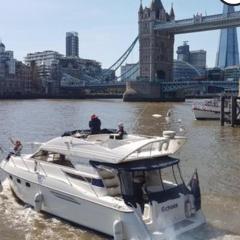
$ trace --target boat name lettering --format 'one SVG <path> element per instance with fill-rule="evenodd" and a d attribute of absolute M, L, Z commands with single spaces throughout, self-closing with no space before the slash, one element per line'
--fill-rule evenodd
<path fill-rule="evenodd" d="M 163 206 L 161 209 L 162 212 L 166 212 L 172 210 L 176 208 L 178 208 L 178 204 L 176 202 L 175 204 L 167 206 Z"/>

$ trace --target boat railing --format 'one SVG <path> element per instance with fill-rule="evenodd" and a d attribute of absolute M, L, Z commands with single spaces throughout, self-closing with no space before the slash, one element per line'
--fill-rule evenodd
<path fill-rule="evenodd" d="M 126 157 L 127 159 L 138 158 L 153 157 L 161 155 L 169 150 L 170 139 L 163 139 L 159 140 L 156 140 L 145 145 L 136 150 L 130 154 Z"/>
<path fill-rule="evenodd" d="M 22 155 L 18 156 L 21 160 L 25 166 L 28 172 L 30 172 L 30 170 L 23 157 L 21 156 Z M 17 168 L 17 163 L 16 165 L 14 158 L 12 157 L 11 156 L 9 160 L 12 161 L 12 162 L 15 168 L 16 166 Z"/>
<path fill-rule="evenodd" d="M 91 184 L 88 180 L 88 183 L 90 187 L 90 188 L 97 198 L 99 198 L 98 194 L 97 193 L 93 187 L 93 183 L 92 185 L 93 180 L 91 180 Z"/>
<path fill-rule="evenodd" d="M 20 155 L 20 157 L 28 172 L 32 172 L 31 171 L 23 157 Z"/>
<path fill-rule="evenodd" d="M 39 165 L 41 168 L 43 172 L 46 177 L 48 176 L 46 171 L 42 165 L 41 162 L 37 161 L 35 161 L 37 165 Z"/>
<path fill-rule="evenodd" d="M 73 185 L 71 181 L 67 175 L 65 174 L 64 173 L 66 180 L 67 178 L 67 182 L 68 182 L 70 186 L 74 186 Z"/>
<path fill-rule="evenodd" d="M 99 197 L 97 193 L 93 187 L 92 182 L 93 180 L 90 182 L 88 178 L 81 175 L 81 176 L 87 184 L 92 192 L 96 195 L 97 199 Z M 71 180 L 67 175 L 68 174 L 64 174 L 65 178 L 66 178 L 68 183 L 69 183 L 70 186 L 73 186 L 73 184 Z M 67 173 L 69 173 L 73 172 L 71 171 L 69 172 Z"/>
<path fill-rule="evenodd" d="M 11 156 L 10 161 L 12 161 L 13 164 L 15 168 L 17 167 L 15 162 L 13 158 Z"/>

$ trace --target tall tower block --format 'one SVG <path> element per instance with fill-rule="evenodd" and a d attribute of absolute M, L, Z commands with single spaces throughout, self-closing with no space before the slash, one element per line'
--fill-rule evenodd
<path fill-rule="evenodd" d="M 69 57 L 79 57 L 79 42 L 78 33 L 76 32 L 67 32 L 66 35 L 66 56 Z"/>
<path fill-rule="evenodd" d="M 153 81 L 157 79 L 163 81 L 172 81 L 173 56 L 174 52 L 174 34 L 164 32 L 154 31 L 154 25 L 156 22 L 160 22 L 164 23 L 174 21 L 175 17 L 173 6 L 169 14 L 166 12 L 161 1 L 162 0 L 152 0 L 150 7 L 143 8 L 142 4 L 140 5 L 139 12 L 139 50 L 140 72 L 140 76 L 151 81 Z"/>
<path fill-rule="evenodd" d="M 237 31 L 236 27 L 232 28 L 229 28 L 221 30 L 219 46 L 218 53 L 217 52 L 216 66 L 220 68 L 224 68 L 228 66 L 237 65 L 239 64 L 239 53 L 238 42 Z M 233 6 L 225 5 L 224 3 L 223 10 L 223 14 L 228 15 L 226 14 L 232 13 L 235 11 Z"/>

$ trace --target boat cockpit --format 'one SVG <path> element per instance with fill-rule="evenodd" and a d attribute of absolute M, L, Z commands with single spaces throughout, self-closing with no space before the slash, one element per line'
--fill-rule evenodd
<path fill-rule="evenodd" d="M 97 170 L 103 181 L 104 185 L 107 189 L 109 195 L 116 196 L 122 196 L 125 204 L 131 207 L 138 208 L 143 214 L 145 205 L 154 205 L 154 203 L 159 204 L 172 200 L 180 198 L 180 195 L 187 195 L 190 191 L 185 184 L 180 171 L 178 159 L 167 156 L 164 156 L 153 159 L 144 159 L 146 160 L 128 162 L 116 164 L 90 161 L 91 163 Z"/>

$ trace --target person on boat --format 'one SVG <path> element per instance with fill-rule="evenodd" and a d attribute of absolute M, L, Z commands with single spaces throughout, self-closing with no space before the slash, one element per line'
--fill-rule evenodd
<path fill-rule="evenodd" d="M 13 151 L 11 151 L 8 155 L 6 159 L 8 160 L 10 159 L 12 155 L 19 156 L 21 155 L 21 152 L 23 147 L 22 143 L 18 140 L 14 141 L 11 137 L 10 140 L 14 147 L 13 146 Z"/>
<path fill-rule="evenodd" d="M 94 114 L 91 116 L 91 120 L 89 122 L 89 127 L 91 131 L 91 134 L 99 134 L 101 130 L 101 122 L 99 118 Z"/>
<path fill-rule="evenodd" d="M 118 136 L 117 134 L 116 139 L 121 139 L 119 140 L 123 139 L 123 135 L 127 133 L 125 132 L 123 123 L 119 123 L 117 132 Z"/>
<path fill-rule="evenodd" d="M 110 135 L 110 139 L 113 139 L 122 140 L 124 135 L 125 134 L 127 133 L 125 132 L 123 123 L 119 123 L 118 126 L 118 128 L 115 133 Z"/>
<path fill-rule="evenodd" d="M 137 176 L 133 178 L 133 186 L 135 202 L 140 206 L 142 214 L 144 211 L 144 203 L 145 205 L 144 196 L 144 192 L 145 180 L 143 176 Z"/>

